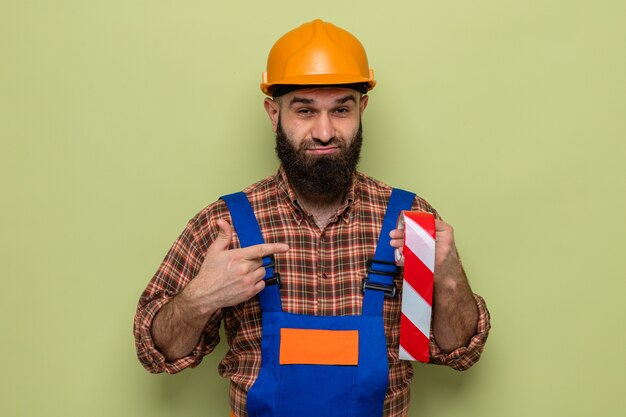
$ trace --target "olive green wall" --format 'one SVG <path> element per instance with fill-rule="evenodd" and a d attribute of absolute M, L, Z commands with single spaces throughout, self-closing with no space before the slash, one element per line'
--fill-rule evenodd
<path fill-rule="evenodd" d="M 175 376 L 147 374 L 135 359 L 131 322 L 138 296 L 187 220 L 222 193 L 236 191 L 276 170 L 272 137 L 258 86 L 269 48 L 282 33 L 314 17 L 325 18 L 355 33 L 366 46 L 378 81 L 364 119 L 365 145 L 361 168 L 375 177 L 424 195 L 452 225 L 474 289 L 487 299 L 493 318 L 493 330 L 482 361 L 467 373 L 417 365 L 410 416 L 622 416 L 625 409 L 625 235 L 626 5 L 625 1 L 521 0 L 339 2 L 152 0 L 0 1 L 0 178 L 1 328 L 0 416 L 226 416 L 228 384 L 217 376 L 216 367 L 224 346 L 197 368 Z"/>

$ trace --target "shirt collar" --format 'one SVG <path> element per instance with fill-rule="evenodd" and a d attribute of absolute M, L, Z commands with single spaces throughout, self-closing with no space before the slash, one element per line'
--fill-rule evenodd
<path fill-rule="evenodd" d="M 288 180 L 286 173 L 281 164 L 276 175 L 276 185 L 282 200 L 286 202 L 296 222 L 300 224 L 308 214 L 304 210 L 299 203 L 296 195 Z M 336 221 L 338 217 L 346 223 L 350 223 L 354 210 L 354 206 L 358 197 L 358 186 L 360 181 L 360 177 L 356 171 L 350 186 L 346 194 L 343 202 L 339 207 L 336 214 L 337 217 L 331 220 L 331 223 Z"/>

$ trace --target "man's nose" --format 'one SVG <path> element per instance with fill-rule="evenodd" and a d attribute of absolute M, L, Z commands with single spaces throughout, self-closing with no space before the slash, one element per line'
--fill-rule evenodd
<path fill-rule="evenodd" d="M 321 114 L 317 119 L 311 133 L 313 138 L 322 142 L 327 143 L 335 137 L 336 132 L 329 115 L 327 114 Z"/>

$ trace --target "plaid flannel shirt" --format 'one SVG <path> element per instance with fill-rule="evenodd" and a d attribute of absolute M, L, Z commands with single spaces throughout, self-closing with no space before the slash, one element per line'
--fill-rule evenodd
<path fill-rule="evenodd" d="M 291 246 L 288 252 L 275 255 L 276 270 L 280 272 L 283 282 L 281 293 L 283 310 L 291 313 L 314 315 L 360 315 L 363 297 L 360 286 L 366 271 L 366 262 L 374 253 L 390 193 L 391 187 L 361 173 L 357 173 L 343 203 L 324 230 L 320 230 L 312 219 L 300 206 L 283 170 L 279 169 L 278 173 L 244 189 L 253 208 L 266 243 L 282 242 Z M 199 364 L 204 356 L 212 351 L 220 340 L 219 332 L 220 322 L 224 322 L 229 349 L 219 366 L 220 375 L 230 379 L 230 401 L 233 412 L 239 417 L 246 417 L 246 394 L 256 379 L 261 365 L 261 312 L 257 296 L 242 304 L 217 311 L 209 320 L 197 345 L 189 355 L 170 362 L 155 348 L 150 331 L 153 318 L 161 307 L 184 288 L 198 272 L 208 248 L 218 234 L 217 219 L 223 218 L 232 223 L 225 203 L 219 200 L 198 213 L 188 224 L 171 248 L 154 276 L 141 296 L 134 322 L 134 330 L 138 359 L 148 371 L 174 373 Z M 384 407 L 384 417 L 403 417 L 407 415 L 410 385 L 413 374 L 412 362 L 399 361 L 398 354 L 401 296 L 385 300 L 383 315 L 388 348 L 389 384 Z M 479 315 L 477 331 L 467 346 L 445 354 L 436 344 L 431 331 L 430 362 L 449 366 L 458 370 L 466 370 L 478 361 L 490 329 L 489 314 L 483 299 L 475 294 Z M 412 210 L 428 211 L 438 217 L 436 211 L 423 199 L 416 197 Z M 235 232 L 231 248 L 240 246 Z M 401 278 L 397 278 L 396 286 L 401 287 Z"/>

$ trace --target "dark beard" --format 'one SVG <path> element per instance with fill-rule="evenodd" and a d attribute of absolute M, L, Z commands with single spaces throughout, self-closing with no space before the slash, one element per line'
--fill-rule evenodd
<path fill-rule="evenodd" d="M 340 145 L 340 150 L 338 154 L 334 155 L 306 156 L 306 149 L 311 142 L 302 142 L 299 148 L 295 147 L 286 135 L 279 119 L 276 134 L 276 153 L 282 164 L 288 179 L 293 187 L 301 192 L 316 195 L 333 195 L 344 193 L 350 185 L 359 160 L 362 143 L 362 127 L 360 121 L 358 130 L 347 148 L 344 140 L 334 138 L 325 145 Z"/>

